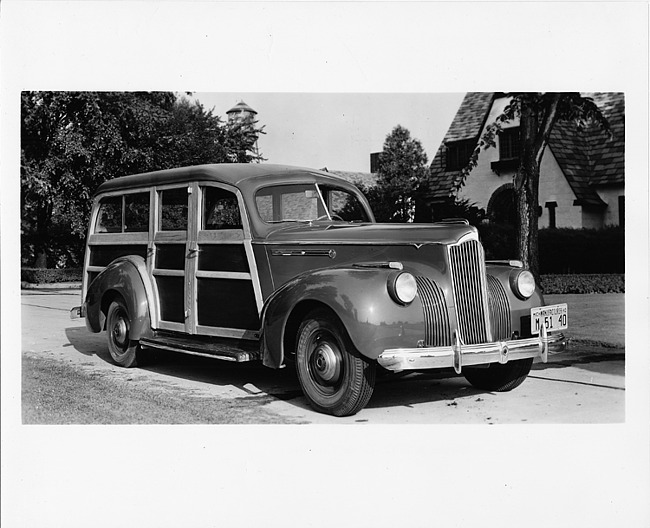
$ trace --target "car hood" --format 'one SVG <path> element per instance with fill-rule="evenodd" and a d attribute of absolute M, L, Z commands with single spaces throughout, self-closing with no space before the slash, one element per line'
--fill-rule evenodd
<path fill-rule="evenodd" d="M 357 243 L 395 244 L 451 244 L 456 243 L 464 236 L 470 233 L 476 233 L 476 228 L 463 223 L 413 224 L 386 224 L 368 223 L 364 224 L 326 223 L 315 223 L 311 224 L 298 224 L 280 228 L 267 234 L 266 241 L 278 243 L 334 243 L 353 244 Z"/>

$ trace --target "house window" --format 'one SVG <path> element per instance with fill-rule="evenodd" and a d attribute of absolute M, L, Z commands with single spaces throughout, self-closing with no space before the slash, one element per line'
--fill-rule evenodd
<path fill-rule="evenodd" d="M 508 160 L 518 159 L 520 155 L 520 128 L 518 127 L 503 129 L 499 135 L 499 153 L 501 161 Z"/>
<path fill-rule="evenodd" d="M 459 141 L 447 144 L 446 159 L 446 171 L 457 171 L 465 168 L 468 164 L 475 147 L 475 139 Z"/>
<path fill-rule="evenodd" d="M 370 156 L 370 172 L 373 173 L 378 173 L 380 169 L 381 163 L 381 152 L 376 152 L 378 153 L 371 153 Z"/>
<path fill-rule="evenodd" d="M 619 222 L 619 226 L 624 228 L 625 226 L 625 196 L 619 196 L 618 199 Z"/>
<path fill-rule="evenodd" d="M 546 202 L 545 206 L 548 208 L 549 212 L 549 228 L 554 229 L 556 228 L 556 214 L 557 202 L 553 201 L 554 202 Z"/>

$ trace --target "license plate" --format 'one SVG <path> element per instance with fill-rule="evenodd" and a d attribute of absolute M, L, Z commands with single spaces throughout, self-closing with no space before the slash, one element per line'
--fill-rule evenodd
<path fill-rule="evenodd" d="M 553 305 L 535 308 L 531 309 L 531 335 L 539 334 L 541 328 L 545 327 L 547 332 L 550 332 L 567 329 L 568 327 L 568 308 L 567 304 Z"/>

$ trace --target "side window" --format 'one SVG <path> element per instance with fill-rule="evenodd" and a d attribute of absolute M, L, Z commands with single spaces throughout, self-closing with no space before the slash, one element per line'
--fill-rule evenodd
<path fill-rule="evenodd" d="M 139 193 L 135 194 L 129 194 L 124 196 L 125 219 L 124 232 L 148 232 L 149 228 L 149 193 Z"/>
<path fill-rule="evenodd" d="M 120 233 L 122 226 L 122 197 L 120 196 L 101 199 L 99 212 L 95 229 L 95 233 Z"/>
<path fill-rule="evenodd" d="M 161 191 L 160 222 L 160 229 L 164 231 L 183 231 L 187 229 L 188 215 L 188 192 L 186 187 L 181 188 Z"/>
<path fill-rule="evenodd" d="M 202 229 L 207 230 L 242 229 L 242 222 L 237 198 L 235 194 L 229 191 L 215 187 L 205 187 L 203 190 L 204 194 L 203 205 L 203 222 Z"/>

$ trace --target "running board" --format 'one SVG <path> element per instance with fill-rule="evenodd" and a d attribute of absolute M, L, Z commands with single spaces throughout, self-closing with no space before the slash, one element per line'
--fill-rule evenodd
<path fill-rule="evenodd" d="M 259 359 L 259 344 L 255 342 L 222 338 L 201 339 L 195 336 L 191 338 L 165 335 L 158 335 L 150 338 L 141 338 L 139 342 L 142 347 L 158 349 L 234 362 L 247 362 Z"/>

